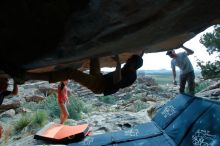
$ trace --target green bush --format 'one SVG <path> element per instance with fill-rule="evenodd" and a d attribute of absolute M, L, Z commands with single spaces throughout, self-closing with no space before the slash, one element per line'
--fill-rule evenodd
<path fill-rule="evenodd" d="M 216 61 L 212 63 L 209 61 L 206 63 L 203 62 L 199 60 L 197 60 L 197 63 L 198 65 L 201 69 L 201 73 L 204 79 L 207 79 L 220 78 L 220 61 Z"/>
<path fill-rule="evenodd" d="M 15 124 L 15 127 L 14 128 L 16 132 L 20 132 L 21 131 L 31 123 L 31 120 L 30 115 L 26 115 L 22 116 Z"/>
<path fill-rule="evenodd" d="M 59 118 L 59 114 L 60 112 L 57 100 L 57 98 L 56 94 L 54 94 L 52 95 L 47 97 L 46 100 L 45 100 L 41 103 L 43 107 L 44 110 L 48 111 L 49 116 L 52 118 Z"/>
<path fill-rule="evenodd" d="M 37 109 L 43 109 L 48 112 L 49 117 L 53 119 L 55 118 L 59 118 L 60 112 L 59 106 L 58 105 L 57 98 L 56 94 L 55 94 L 48 96 L 46 99 L 38 103 L 29 103 L 24 106 L 34 111 Z M 67 104 L 67 108 L 70 116 L 68 117 L 71 119 L 80 119 L 81 117 L 81 112 L 84 111 L 88 111 L 85 107 L 84 109 L 84 105 L 83 101 L 78 98 L 71 96 L 69 98 L 69 104 Z"/>
<path fill-rule="evenodd" d="M 132 94 L 128 94 L 130 93 L 127 94 L 121 98 L 124 100 L 128 100 L 132 98 Z"/>
<path fill-rule="evenodd" d="M 211 85 L 210 84 L 210 83 L 205 82 L 203 83 L 199 83 L 199 84 L 195 86 L 195 93 L 197 93 L 201 91 Z"/>
<path fill-rule="evenodd" d="M 115 104 L 116 102 L 116 97 L 112 96 L 101 96 L 97 98 L 102 102 L 109 104 Z"/>
<path fill-rule="evenodd" d="M 204 45 L 207 49 L 207 51 L 209 54 L 210 55 L 214 53 L 218 54 L 218 59 L 216 61 L 212 62 L 208 61 L 210 62 L 204 63 L 203 61 L 197 60 L 197 63 L 198 65 L 201 69 L 201 73 L 204 79 L 219 78 L 220 78 L 220 60 L 219 62 L 220 56 L 220 25 L 215 25 L 214 28 L 213 32 L 204 34 L 200 39 L 200 43 Z"/>
<path fill-rule="evenodd" d="M 142 98 L 143 97 L 143 93 L 136 93 L 138 94 L 135 94 L 132 96 L 133 97 L 129 99 L 129 101 L 132 100 L 138 100 Z"/>
<path fill-rule="evenodd" d="M 88 113 L 94 110 L 93 108 L 94 108 L 92 104 L 84 104 L 82 112 L 83 110 L 84 113 Z"/>
<path fill-rule="evenodd" d="M 46 111 L 42 110 L 37 110 L 34 114 L 32 120 L 32 124 L 35 125 L 39 126 L 40 127 L 44 126 L 44 125 L 48 119 L 48 115 Z"/>
<path fill-rule="evenodd" d="M 70 98 L 69 96 L 69 105 L 68 103 L 67 107 L 69 114 L 69 118 L 79 120 L 77 119 L 81 119 L 81 113 L 84 109 L 86 111 L 84 107 L 84 105 L 83 101 L 76 97 L 71 96 Z"/>
<path fill-rule="evenodd" d="M 134 111 L 137 112 L 143 109 L 146 109 L 147 107 L 147 105 L 141 101 L 139 100 L 135 102 L 134 105 Z"/>
<path fill-rule="evenodd" d="M 43 109 L 44 110 L 48 112 L 46 113 L 50 116 L 48 117 L 55 118 L 59 117 L 59 109 L 56 97 L 56 94 L 53 94 L 53 95 L 46 97 L 46 99 L 38 103 L 32 102 L 26 103 L 22 106 L 29 109 L 33 111 L 35 111 L 39 109 Z"/>
<path fill-rule="evenodd" d="M 26 127 L 28 126 L 29 128 L 32 127 L 36 127 L 36 126 L 40 127 L 44 126 L 44 125 L 46 122 L 48 117 L 46 111 L 41 110 L 37 110 L 34 114 L 30 114 L 30 113 L 22 115 L 22 117 L 15 122 L 14 127 L 15 132 L 17 133 L 21 131 Z M 28 129 L 29 131 L 32 129 Z"/>
<path fill-rule="evenodd" d="M 202 82 L 195 85 L 195 93 L 197 93 L 201 91 L 211 85 L 209 84 L 211 83 L 206 82 Z M 185 89 L 186 93 L 189 93 L 189 89 L 187 85 L 186 91 Z"/>

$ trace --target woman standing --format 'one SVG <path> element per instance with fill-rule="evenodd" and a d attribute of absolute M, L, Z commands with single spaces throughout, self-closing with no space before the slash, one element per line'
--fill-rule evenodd
<path fill-rule="evenodd" d="M 67 119 L 69 115 L 66 105 L 68 101 L 67 90 L 67 80 L 63 81 L 62 80 L 58 86 L 58 103 L 60 110 L 60 124 L 64 124 L 64 123 Z"/>

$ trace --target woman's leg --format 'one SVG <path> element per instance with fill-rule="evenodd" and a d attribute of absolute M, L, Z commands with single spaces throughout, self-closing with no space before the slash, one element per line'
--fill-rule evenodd
<path fill-rule="evenodd" d="M 62 123 L 63 115 L 61 105 L 61 103 L 58 103 L 60 111 L 60 125 Z"/>
<path fill-rule="evenodd" d="M 0 126 L 0 139 L 1 139 L 3 131 L 3 129 L 1 125 Z"/>
<path fill-rule="evenodd" d="M 64 103 L 64 108 L 63 112 L 64 118 L 63 116 L 64 120 L 65 121 L 68 119 L 69 115 L 69 114 L 66 103 Z"/>
<path fill-rule="evenodd" d="M 64 123 L 67 119 L 69 115 L 67 108 L 65 103 L 59 103 L 60 111 L 60 124 L 64 124 Z"/>

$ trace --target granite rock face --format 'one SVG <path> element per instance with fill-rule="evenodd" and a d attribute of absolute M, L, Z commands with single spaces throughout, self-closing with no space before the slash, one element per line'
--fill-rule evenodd
<path fill-rule="evenodd" d="M 147 53 L 164 51 L 169 49 L 178 47 L 184 42 L 188 40 L 206 28 L 212 25 L 220 22 L 219 0 L 214 0 L 210 1 L 204 0 L 186 0 L 182 1 L 168 0 L 143 0 L 139 1 L 135 0 L 82 0 L 78 1 L 66 0 L 40 0 L 36 1 L 30 0 L 13 1 L 10 0 L 6 1 L 2 1 L 0 5 L 0 16 L 1 20 L 0 27 L 0 58 L 1 60 L 0 71 L 10 75 L 11 77 L 22 78 L 26 72 L 38 73 L 49 72 L 62 69 L 68 67 L 80 69 L 84 70 L 88 68 L 90 57 L 101 57 L 101 66 L 115 66 L 114 62 L 111 58 L 112 55 L 119 54 L 122 62 L 126 61 L 131 54 L 140 54 L 141 50 Z"/>

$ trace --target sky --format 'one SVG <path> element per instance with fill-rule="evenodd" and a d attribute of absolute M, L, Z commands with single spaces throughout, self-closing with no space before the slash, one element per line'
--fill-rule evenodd
<path fill-rule="evenodd" d="M 186 47 L 193 50 L 194 52 L 194 54 L 188 56 L 195 70 L 199 70 L 199 67 L 197 67 L 197 58 L 205 62 L 210 61 L 212 62 L 217 59 L 216 56 L 217 55 L 209 55 L 207 51 L 206 50 L 208 49 L 199 42 L 201 36 L 206 33 L 208 32 L 212 32 L 214 29 L 213 25 L 212 27 L 207 28 L 206 30 L 196 35 L 195 37 L 188 41 L 183 44 Z M 164 69 L 171 70 L 171 66 L 170 63 L 171 59 L 170 57 L 166 55 L 166 50 L 165 52 L 153 53 L 144 54 L 143 58 L 144 62 L 142 68 L 141 66 L 140 70 L 157 70 Z M 174 51 L 178 52 L 176 53 L 184 51 L 185 50 L 181 49 L 181 48 Z"/>
<path fill-rule="evenodd" d="M 217 59 L 216 56 L 218 55 L 209 55 L 207 51 L 206 52 L 207 48 L 200 43 L 199 41 L 202 35 L 208 32 L 212 32 L 214 29 L 213 25 L 204 31 L 196 35 L 195 37 L 188 41 L 183 44 L 186 47 L 193 50 L 194 52 L 194 54 L 188 56 L 194 68 L 194 70 L 200 70 L 199 66 L 198 68 L 196 63 L 197 58 L 205 62 L 210 61 L 212 62 Z M 144 54 L 143 59 L 144 60 L 143 65 L 139 70 L 160 70 L 162 69 L 171 70 L 171 66 L 170 63 L 171 59 L 170 57 L 166 55 L 166 51 L 164 52 L 154 53 L 150 53 Z M 102 71 L 112 71 L 116 68 L 102 68 Z M 175 50 L 177 53 L 180 52 L 184 51 L 184 50 L 180 48 Z M 178 68 L 177 69 L 178 71 Z"/>

